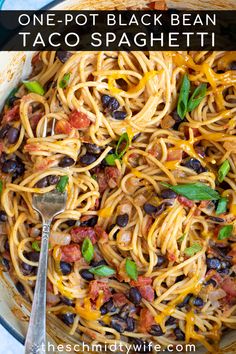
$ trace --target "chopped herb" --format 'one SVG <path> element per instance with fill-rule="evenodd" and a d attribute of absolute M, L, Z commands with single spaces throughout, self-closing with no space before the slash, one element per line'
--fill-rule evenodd
<path fill-rule="evenodd" d="M 200 103 L 205 96 L 206 94 L 207 89 L 207 85 L 205 84 L 200 84 L 195 90 L 189 100 L 188 105 L 188 112 L 190 112 L 194 110 Z"/>
<path fill-rule="evenodd" d="M 232 233 L 233 229 L 233 225 L 227 225 L 223 226 L 220 230 L 218 234 L 218 240 L 223 240 L 230 237 Z"/>
<path fill-rule="evenodd" d="M 89 269 L 89 273 L 90 272 L 95 275 L 97 275 L 103 277 L 107 277 L 115 274 L 116 273 L 115 270 L 110 267 L 105 265 L 100 265 L 102 266 L 99 266 Z"/>
<path fill-rule="evenodd" d="M 200 251 L 201 251 L 202 247 L 199 243 L 195 243 L 190 247 L 186 248 L 184 252 L 186 255 L 190 257 L 193 256 Z"/>
<path fill-rule="evenodd" d="M 63 89 L 66 87 L 67 87 L 68 84 L 70 79 L 71 74 L 69 73 L 65 73 L 63 77 L 59 84 L 59 87 Z"/>
<path fill-rule="evenodd" d="M 60 193 L 61 191 L 61 193 L 65 191 L 67 185 L 69 180 L 69 177 L 67 176 L 61 176 L 59 181 L 56 186 L 56 188 Z"/>
<path fill-rule="evenodd" d="M 39 82 L 35 81 L 23 81 L 23 83 L 28 90 L 29 91 L 40 95 L 44 95 L 45 91 L 41 84 Z"/>
<path fill-rule="evenodd" d="M 120 158 L 115 154 L 108 154 L 105 158 L 106 163 L 111 166 L 114 166 L 115 164 L 115 160 Z"/>
<path fill-rule="evenodd" d="M 11 98 L 13 98 L 18 91 L 18 88 L 14 88 L 10 93 L 7 98 L 6 100 L 6 104 L 8 107 L 12 104 L 10 104 L 11 100 Z"/>
<path fill-rule="evenodd" d="M 178 240 L 177 242 L 180 243 L 182 243 L 187 235 L 187 233 L 184 233 Z"/>
<path fill-rule="evenodd" d="M 40 252 L 40 247 L 38 241 L 34 241 L 32 244 L 32 249 L 36 251 L 36 252 Z"/>
<path fill-rule="evenodd" d="M 182 184 L 173 186 L 162 182 L 161 184 L 179 194 L 189 199 L 190 200 L 194 200 L 198 201 L 203 200 L 216 200 L 220 199 L 219 193 L 208 186 L 207 185 L 200 182 L 186 184 Z"/>
<path fill-rule="evenodd" d="M 184 118 L 188 110 L 188 101 L 190 90 L 190 83 L 189 79 L 187 75 L 184 75 L 182 82 L 179 96 L 177 106 L 177 112 L 181 119 L 185 119 Z"/>
<path fill-rule="evenodd" d="M 230 165 L 228 160 L 225 160 L 221 166 L 220 167 L 218 171 L 218 178 L 219 182 L 223 182 L 223 181 L 230 170 Z"/>
<path fill-rule="evenodd" d="M 228 199 L 226 198 L 220 198 L 217 205 L 216 214 L 217 215 L 224 213 L 227 211 L 227 207 Z"/>
<path fill-rule="evenodd" d="M 82 250 L 82 254 L 85 260 L 89 263 L 93 258 L 94 252 L 94 248 L 92 243 L 90 239 L 89 238 L 85 238 L 83 242 L 81 250 Z"/>
<path fill-rule="evenodd" d="M 127 275 L 132 279 L 135 280 L 137 280 L 138 273 L 136 263 L 133 261 L 129 259 L 126 259 L 125 267 Z"/>
<path fill-rule="evenodd" d="M 116 159 L 120 160 L 127 151 L 130 145 L 130 140 L 128 135 L 125 131 L 120 137 L 117 144 L 116 149 L 114 154 L 108 154 L 105 159 L 106 163 L 111 166 L 113 166 L 115 165 L 115 161 Z M 119 149 L 121 145 L 124 141 L 126 142 L 125 147 L 121 150 L 123 151 L 119 151 Z"/>
<path fill-rule="evenodd" d="M 3 183 L 0 179 L 0 194 L 2 192 L 3 188 Z"/>

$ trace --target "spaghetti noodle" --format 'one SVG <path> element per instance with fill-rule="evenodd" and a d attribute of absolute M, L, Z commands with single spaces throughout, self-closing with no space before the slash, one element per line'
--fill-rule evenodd
<path fill-rule="evenodd" d="M 45 193 L 55 188 L 68 191 L 67 209 L 53 221 L 50 239 L 47 300 L 48 312 L 63 320 L 65 330 L 78 339 L 106 343 L 120 342 L 153 341 L 163 345 L 194 342 L 203 344 L 209 352 L 213 352 L 225 328 L 236 328 L 236 291 L 235 270 L 236 244 L 235 231 L 236 207 L 236 139 L 235 135 L 236 89 L 235 52 L 83 52 L 79 53 L 57 52 L 42 52 L 33 58 L 33 73 L 29 81 L 22 84 L 9 97 L 3 110 L 0 133 L 1 143 L 1 229 L 0 248 L 3 266 L 8 269 L 18 288 L 28 300 L 32 301 L 40 248 L 41 223 L 31 204 L 33 193 Z"/>

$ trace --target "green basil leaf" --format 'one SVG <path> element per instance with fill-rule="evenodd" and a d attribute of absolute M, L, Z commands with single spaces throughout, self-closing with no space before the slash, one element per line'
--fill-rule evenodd
<path fill-rule="evenodd" d="M 129 259 L 126 259 L 125 267 L 127 275 L 132 279 L 135 280 L 137 280 L 138 274 L 137 267 L 135 262 Z"/>
<path fill-rule="evenodd" d="M 200 84 L 195 90 L 189 100 L 188 105 L 188 112 L 190 112 L 194 110 L 201 102 L 204 97 L 205 97 L 207 89 L 207 85 L 205 84 Z"/>
<path fill-rule="evenodd" d="M 23 83 L 28 90 L 29 91 L 43 96 L 45 92 L 45 91 L 41 84 L 37 81 L 23 81 Z"/>
<path fill-rule="evenodd" d="M 224 179 L 230 170 L 230 164 L 228 160 L 225 160 L 221 166 L 220 167 L 218 171 L 218 178 L 219 182 L 223 182 Z"/>
<path fill-rule="evenodd" d="M 95 275 L 97 275 L 103 277 L 107 277 L 115 274 L 116 272 L 115 270 L 110 267 L 105 265 L 100 265 L 102 266 L 99 266 L 89 269 L 89 273 L 90 272 Z"/>
<path fill-rule="evenodd" d="M 40 252 L 40 247 L 38 241 L 34 241 L 32 244 L 32 249 L 36 251 L 36 252 Z"/>
<path fill-rule="evenodd" d="M 130 143 L 128 134 L 126 132 L 121 135 L 117 144 L 115 152 L 118 157 L 120 158 L 125 154 L 129 147 Z M 125 140 L 126 144 L 122 151 L 120 152 L 119 153 L 119 148 L 120 146 Z"/>
<path fill-rule="evenodd" d="M 120 158 L 115 154 L 108 154 L 105 158 L 106 163 L 110 166 L 114 166 L 115 164 L 115 160 Z"/>
<path fill-rule="evenodd" d="M 0 179 L 0 194 L 2 192 L 3 188 L 3 183 Z"/>
<path fill-rule="evenodd" d="M 220 229 L 220 230 L 218 234 L 218 240 L 223 240 L 231 236 L 233 229 L 233 225 L 226 225 L 224 226 Z"/>
<path fill-rule="evenodd" d="M 89 238 L 85 238 L 83 242 L 81 250 L 82 250 L 82 254 L 84 258 L 88 263 L 93 259 L 94 253 L 94 248 L 92 243 L 90 239 Z"/>
<path fill-rule="evenodd" d="M 187 233 L 184 233 L 177 241 L 178 243 L 182 243 L 187 235 Z"/>
<path fill-rule="evenodd" d="M 61 191 L 61 193 L 65 191 L 67 185 L 69 180 L 69 177 L 67 176 L 61 176 L 59 181 L 56 186 L 56 188 L 60 193 Z"/>
<path fill-rule="evenodd" d="M 188 76 L 185 74 L 183 78 L 179 95 L 177 106 L 177 112 L 181 119 L 184 119 L 188 109 L 188 101 L 190 90 L 190 82 Z"/>
<path fill-rule="evenodd" d="M 186 255 L 190 257 L 193 256 L 200 251 L 201 251 L 202 247 L 199 243 L 195 243 L 190 247 L 186 248 L 184 252 Z"/>
<path fill-rule="evenodd" d="M 216 214 L 217 215 L 224 213 L 227 211 L 227 207 L 228 199 L 226 198 L 220 198 L 217 205 Z"/>
<path fill-rule="evenodd" d="M 65 73 L 63 77 L 59 84 L 59 87 L 63 89 L 66 87 L 67 87 L 68 84 L 70 79 L 71 74 L 69 73 Z"/>
<path fill-rule="evenodd" d="M 178 194 L 183 196 L 189 199 L 190 200 L 194 200 L 198 201 L 203 200 L 216 200 L 220 199 L 220 196 L 218 192 L 214 190 L 210 187 L 200 182 L 195 182 L 197 183 L 182 184 L 173 186 L 166 183 L 160 183 L 165 186 L 169 188 L 174 191 Z"/>
<path fill-rule="evenodd" d="M 10 93 L 7 98 L 6 100 L 6 104 L 9 108 L 10 104 L 10 99 L 16 95 L 14 94 L 18 92 L 18 88 L 14 88 Z"/>

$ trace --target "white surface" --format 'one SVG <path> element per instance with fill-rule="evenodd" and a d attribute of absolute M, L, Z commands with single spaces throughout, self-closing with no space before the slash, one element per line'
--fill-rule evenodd
<path fill-rule="evenodd" d="M 0 354 L 22 354 L 24 353 L 24 349 L 22 345 L 17 341 L 0 325 Z"/>

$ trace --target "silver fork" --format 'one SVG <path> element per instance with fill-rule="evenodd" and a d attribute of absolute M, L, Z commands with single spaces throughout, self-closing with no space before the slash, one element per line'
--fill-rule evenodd
<path fill-rule="evenodd" d="M 46 353 L 46 286 L 47 276 L 48 254 L 48 245 L 51 223 L 54 217 L 64 211 L 66 206 L 67 193 L 65 192 L 61 193 L 56 190 L 43 194 L 34 194 L 32 204 L 33 208 L 42 216 L 42 232 L 41 247 L 37 277 L 32 308 L 25 344 L 25 354 L 42 354 Z M 54 131 L 54 123 L 53 125 L 51 134 L 53 135 Z M 46 130 L 44 130 L 43 135 L 46 135 Z"/>

